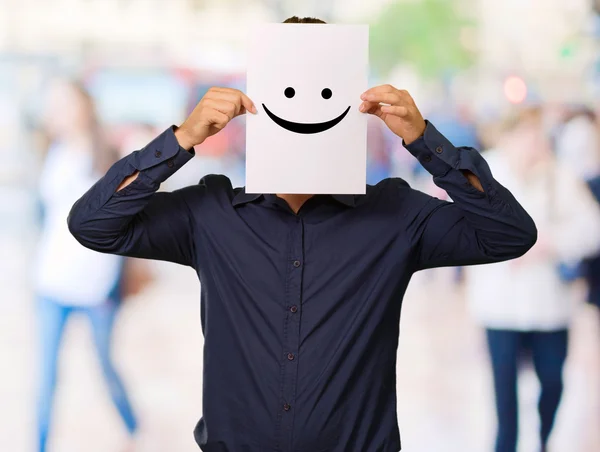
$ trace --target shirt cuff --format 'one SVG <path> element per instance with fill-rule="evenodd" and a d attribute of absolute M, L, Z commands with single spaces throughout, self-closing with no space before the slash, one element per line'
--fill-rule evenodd
<path fill-rule="evenodd" d="M 410 144 L 404 146 L 412 155 L 416 157 L 423 167 L 431 174 L 435 177 L 441 177 L 448 173 L 449 170 L 458 168 L 460 160 L 459 150 L 449 141 L 428 121 L 426 121 L 426 127 L 422 136 Z"/>
<path fill-rule="evenodd" d="M 141 150 L 134 153 L 132 164 L 138 171 L 143 172 L 146 177 L 158 183 L 162 183 L 195 156 L 193 147 L 189 152 L 180 146 L 175 136 L 175 126 L 171 126 Z"/>

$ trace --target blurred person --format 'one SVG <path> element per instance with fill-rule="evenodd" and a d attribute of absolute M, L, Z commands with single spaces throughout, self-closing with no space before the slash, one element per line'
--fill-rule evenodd
<path fill-rule="evenodd" d="M 522 354 L 530 353 L 541 388 L 538 407 L 541 424 L 540 438 L 542 451 L 546 450 L 563 390 L 562 374 L 568 346 L 568 329 L 575 301 L 568 285 L 562 279 L 559 270 L 560 265 L 570 265 L 597 251 L 600 246 L 600 210 L 583 182 L 555 157 L 544 131 L 541 108 L 529 108 L 524 110 L 516 121 L 512 124 L 495 149 L 485 152 L 486 159 L 495 175 L 517 197 L 532 216 L 538 228 L 539 240 L 529 253 L 513 261 L 466 268 L 466 292 L 474 315 L 479 323 L 485 327 L 493 374 L 498 425 L 495 452 L 516 452 L 518 433 L 517 379 Z"/>
<path fill-rule="evenodd" d="M 600 175 L 600 137 L 596 115 L 592 110 L 584 106 L 567 107 L 561 122 L 554 130 L 553 143 L 557 157 L 561 163 L 575 175 L 583 180 L 588 180 Z"/>
<path fill-rule="evenodd" d="M 75 83 L 59 82 L 52 86 L 48 100 L 46 126 L 50 140 L 39 183 L 43 212 L 43 221 L 35 274 L 40 344 L 40 385 L 38 399 L 38 451 L 45 452 L 50 429 L 54 396 L 57 383 L 57 363 L 65 325 L 72 314 L 84 314 L 92 327 L 93 339 L 110 395 L 129 433 L 134 434 L 137 424 L 127 393 L 110 356 L 111 337 L 116 316 L 120 305 L 124 262 L 121 257 L 94 252 L 80 245 L 69 232 L 65 218 L 70 208 L 81 192 L 89 189 L 116 158 L 104 142 L 95 113 L 92 99 L 82 87 Z M 132 441 L 127 450 L 133 446 Z"/>
<path fill-rule="evenodd" d="M 170 261 L 195 268 L 201 283 L 201 321 L 204 337 L 203 415 L 193 432 L 202 451 L 257 451 L 265 449 L 339 452 L 400 451 L 396 406 L 396 362 L 402 297 L 413 273 L 427 268 L 495 262 L 520 257 L 537 241 L 536 224 L 510 193 L 492 177 L 487 164 L 476 150 L 455 147 L 422 116 L 409 93 L 391 85 L 371 87 L 356 100 L 361 112 L 378 117 L 451 195 L 454 203 L 439 200 L 412 189 L 402 179 L 388 178 L 373 186 L 367 185 L 367 195 L 248 194 L 244 188 L 234 188 L 227 176 L 206 175 L 199 184 L 171 192 L 156 192 L 159 186 L 194 156 L 194 148 L 222 130 L 235 116 L 258 112 L 253 102 L 236 88 L 211 88 L 180 127 L 172 126 L 143 148 L 118 161 L 72 208 L 68 221 L 71 232 L 84 245 L 100 252 Z M 318 19 L 293 17 L 285 23 L 324 23 Z"/>
<path fill-rule="evenodd" d="M 598 308 L 600 308 L 600 253 L 597 254 L 584 260 L 581 265 L 580 274 L 583 275 L 588 285 L 587 301 Z M 588 181 L 588 185 L 596 201 L 600 206 L 600 176 L 596 176 Z"/>
<path fill-rule="evenodd" d="M 567 109 L 562 119 L 562 124 L 556 128 L 555 137 L 555 146 L 559 157 L 576 172 L 580 178 L 586 181 L 597 202 L 600 203 L 600 134 L 598 128 L 598 119 L 596 113 L 588 108 L 580 106 Z M 565 279 L 584 278 L 588 285 L 588 302 L 600 308 L 600 253 L 584 260 L 571 267 L 564 267 Z"/>
<path fill-rule="evenodd" d="M 598 308 L 600 308 L 600 253 L 599 253 L 583 261 L 581 265 L 580 274 L 583 275 L 588 285 L 587 301 Z M 593 194 L 596 201 L 600 206 L 600 176 L 596 176 L 595 178 L 588 180 L 588 185 Z"/>

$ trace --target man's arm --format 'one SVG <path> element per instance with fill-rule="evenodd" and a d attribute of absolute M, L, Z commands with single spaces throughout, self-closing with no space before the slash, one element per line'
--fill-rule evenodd
<path fill-rule="evenodd" d="M 193 151 L 187 151 L 180 146 L 171 127 L 140 151 L 136 151 L 114 164 L 104 177 L 77 201 L 70 212 L 68 223 L 70 231 L 81 244 L 97 251 L 137 257 L 170 261 L 186 265 L 194 265 L 194 256 L 192 215 L 186 199 L 193 191 L 202 194 L 202 187 L 191 187 L 170 193 L 162 192 L 156 193 L 161 183 L 193 157 Z"/>
<path fill-rule="evenodd" d="M 456 148 L 431 125 L 424 120 L 413 99 L 407 91 L 397 89 L 390 85 L 381 85 L 368 90 L 361 95 L 360 111 L 380 118 L 392 132 L 403 139 L 406 147 L 434 177 L 434 182 L 451 196 L 455 203 L 448 203 L 419 192 L 412 190 L 408 198 L 404 197 L 402 211 L 413 213 L 414 209 L 418 212 L 411 220 L 407 231 L 417 243 L 417 258 L 414 270 L 443 266 L 465 265 L 500 261 L 518 257 L 531 248 L 537 239 L 537 231 L 533 221 L 508 190 L 495 181 L 486 162 L 476 150 L 469 148 Z M 396 181 L 399 190 L 405 193 L 410 189 L 404 181 Z"/>
<path fill-rule="evenodd" d="M 468 265 L 503 261 L 521 256 L 533 246 L 537 239 L 537 230 L 533 220 L 508 190 L 494 179 L 487 163 L 477 151 L 471 148 L 456 148 L 429 122 L 422 136 L 405 146 L 432 175 L 435 184 L 446 191 L 454 202 L 443 201 L 415 191 L 414 196 L 420 197 L 421 210 L 410 226 L 418 242 L 415 270 L 444 266 Z"/>
<path fill-rule="evenodd" d="M 203 183 L 170 193 L 156 193 L 161 183 L 193 157 L 193 147 L 200 144 L 208 137 L 221 131 L 231 119 L 248 111 L 255 113 L 256 109 L 251 101 L 238 90 L 223 88 L 211 88 L 198 104 L 181 127 L 168 129 L 143 149 L 135 152 L 115 163 L 104 177 L 99 181 L 73 206 L 68 219 L 69 229 L 78 241 L 87 247 L 98 251 L 136 257 L 165 260 L 191 266 L 195 265 L 194 219 L 198 217 L 198 211 L 191 212 L 189 201 L 193 198 L 194 210 L 202 205 L 207 188 Z"/>

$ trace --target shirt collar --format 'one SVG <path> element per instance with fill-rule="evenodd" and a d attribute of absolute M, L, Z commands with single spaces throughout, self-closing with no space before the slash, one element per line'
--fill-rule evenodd
<path fill-rule="evenodd" d="M 232 206 L 236 207 L 240 205 L 248 203 L 253 202 L 264 196 L 263 194 L 249 194 L 245 192 L 245 186 L 234 197 L 232 201 Z M 331 195 L 332 198 L 341 203 L 349 207 L 355 207 L 356 201 L 355 195 L 339 194 Z"/>
<path fill-rule="evenodd" d="M 249 194 L 245 192 L 245 187 L 243 187 L 234 197 L 231 204 L 235 207 L 244 204 L 255 201 L 262 197 L 262 194 Z"/>
<path fill-rule="evenodd" d="M 331 195 L 333 199 L 349 207 L 355 207 L 356 201 L 356 199 L 355 195 L 339 194 L 337 195 Z"/>

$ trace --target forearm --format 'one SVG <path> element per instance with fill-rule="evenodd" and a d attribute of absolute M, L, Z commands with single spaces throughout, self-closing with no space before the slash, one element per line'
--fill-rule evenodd
<path fill-rule="evenodd" d="M 481 192 L 485 191 L 484 190 L 482 185 L 481 182 L 478 177 L 469 171 L 467 170 L 462 170 L 461 172 L 463 175 L 471 185 Z"/>
<path fill-rule="evenodd" d="M 110 172 L 78 200 L 72 208 L 68 218 L 68 226 L 74 237 L 83 245 L 96 251 L 116 254 L 131 255 L 136 236 L 140 235 L 138 225 L 140 216 L 155 195 L 156 188 L 148 179 L 136 172 L 136 177 L 125 187 L 121 188 L 114 182 L 107 180 Z M 128 175 L 125 180 L 132 178 Z M 107 193 L 112 193 L 108 198 Z"/>
<path fill-rule="evenodd" d="M 140 234 L 149 227 L 148 221 L 144 222 L 144 211 L 150 203 L 154 206 L 163 202 L 162 198 L 155 193 L 161 183 L 191 158 L 193 154 L 185 150 L 181 149 L 172 130 L 167 130 L 144 148 L 131 154 L 114 164 L 104 177 L 99 180 L 95 185 L 76 202 L 71 211 L 68 220 L 69 228 L 76 239 L 85 246 L 99 251 L 121 254 L 131 254 L 136 252 L 136 243 L 141 241 Z"/>
<path fill-rule="evenodd" d="M 533 220 L 509 191 L 494 179 L 487 163 L 476 150 L 469 148 L 456 148 L 429 123 L 422 138 L 406 147 L 432 175 L 435 183 L 447 192 L 454 202 L 449 205 L 441 204 L 435 207 L 440 212 L 432 213 L 436 220 L 429 228 L 434 227 L 447 232 L 448 235 L 463 243 L 453 244 L 440 239 L 440 249 L 429 249 L 430 256 L 453 256 L 453 260 L 448 260 L 447 265 L 458 265 L 458 262 L 493 262 L 517 257 L 525 253 L 537 240 L 537 231 Z"/>
<path fill-rule="evenodd" d="M 175 137 L 182 148 L 189 152 L 193 149 L 192 141 L 182 129 L 174 127 L 174 133 Z M 140 172 L 136 170 L 132 175 L 126 177 L 117 188 L 116 192 L 119 191 L 126 187 L 136 180 Z"/>
<path fill-rule="evenodd" d="M 117 192 L 123 189 L 129 185 L 136 180 L 140 172 L 136 170 L 134 174 L 131 175 L 126 177 L 117 188 Z"/>
<path fill-rule="evenodd" d="M 73 206 L 68 221 L 71 232 L 85 246 L 99 251 L 171 261 L 187 265 L 195 265 L 196 218 L 199 214 L 198 209 L 208 193 L 207 185 L 203 183 L 170 193 L 155 193 L 162 183 L 194 155 L 193 147 L 223 129 L 231 119 L 248 111 L 256 114 L 256 108 L 250 99 L 238 90 L 226 88 L 210 88 L 180 128 L 171 127 L 140 151 L 135 152 L 116 163 L 102 179 Z M 194 210 L 189 206 L 194 203 Z"/>

